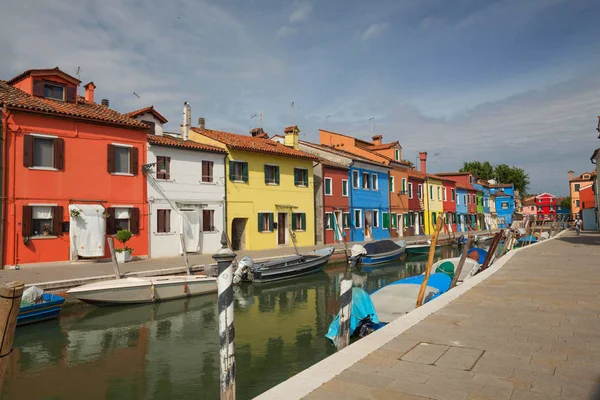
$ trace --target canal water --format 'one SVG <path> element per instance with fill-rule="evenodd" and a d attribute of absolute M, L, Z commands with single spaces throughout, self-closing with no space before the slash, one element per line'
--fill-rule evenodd
<path fill-rule="evenodd" d="M 219 399 L 219 353 L 216 304 L 216 294 L 149 305 L 98 308 L 83 304 L 72 305 L 63 310 L 60 319 L 18 328 L 2 394 L 4 400 L 47 399 Z M 265 284 L 247 285 L 235 288 L 235 309 L 237 384 L 238 399 L 250 399 L 334 353 L 334 346 L 324 337 L 330 323 L 339 310 L 339 284 L 346 264 L 330 264 L 320 273 L 290 280 Z M 405 256 L 397 262 L 353 272 L 353 283 L 370 293 L 396 280 L 423 273 L 427 256 Z M 458 249 L 445 246 L 435 260 L 458 255 Z"/>

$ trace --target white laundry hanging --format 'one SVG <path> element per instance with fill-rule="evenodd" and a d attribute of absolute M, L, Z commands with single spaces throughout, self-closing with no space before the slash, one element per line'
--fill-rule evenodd
<path fill-rule="evenodd" d="M 78 204 L 71 204 L 69 207 L 69 214 L 74 210 L 79 211 L 79 215 L 75 217 L 71 216 L 69 233 L 71 242 L 76 255 L 84 257 L 102 257 L 105 253 L 105 242 L 106 222 L 103 214 L 105 210 L 101 205 Z"/>
<path fill-rule="evenodd" d="M 201 220 L 199 211 L 181 211 L 182 223 L 182 232 L 184 236 L 184 241 L 186 248 L 186 252 L 197 252 L 200 250 L 201 240 L 200 236 Z"/>

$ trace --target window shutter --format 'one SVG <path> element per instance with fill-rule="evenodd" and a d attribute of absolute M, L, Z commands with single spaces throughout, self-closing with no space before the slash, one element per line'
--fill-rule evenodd
<path fill-rule="evenodd" d="M 65 148 L 65 144 L 64 139 L 59 138 L 55 138 L 53 142 L 54 142 L 54 168 L 55 168 L 59 170 L 63 170 L 64 168 Z"/>
<path fill-rule="evenodd" d="M 382 220 L 383 228 L 389 228 L 389 214 L 387 213 L 382 213 L 382 217 L 383 221 Z"/>
<path fill-rule="evenodd" d="M 293 213 L 292 216 L 292 230 L 294 231 L 298 229 L 297 224 L 297 217 L 296 219 L 297 214 L 295 213 Z"/>
<path fill-rule="evenodd" d="M 33 83 L 33 95 L 36 96 L 40 97 L 44 97 L 44 82 L 41 80 L 34 80 Z"/>
<path fill-rule="evenodd" d="M 269 231 L 272 232 L 273 232 L 274 228 L 274 215 L 273 213 L 269 213 L 268 215 L 269 221 Z"/>
<path fill-rule="evenodd" d="M 258 213 L 258 232 L 262 232 L 263 231 L 262 226 L 263 213 Z"/>
<path fill-rule="evenodd" d="M 63 211 L 63 206 L 56 206 L 54 207 L 53 208 L 53 222 L 52 233 L 57 236 L 62 234 Z"/>
<path fill-rule="evenodd" d="M 77 88 L 75 87 L 67 87 L 65 88 L 66 92 L 66 101 L 70 103 L 75 103 L 77 99 Z"/>
<path fill-rule="evenodd" d="M 280 179 L 279 166 L 276 166 L 275 169 L 275 182 L 278 186 L 280 183 Z"/>
<path fill-rule="evenodd" d="M 166 168 L 165 179 L 169 180 L 170 178 L 170 157 L 165 157 L 165 166 Z"/>
<path fill-rule="evenodd" d="M 110 174 L 115 172 L 115 146 L 110 144 L 107 147 L 107 170 Z"/>
<path fill-rule="evenodd" d="M 130 173 L 134 175 L 138 175 L 139 166 L 138 155 L 138 150 L 135 146 L 130 149 Z"/>
<path fill-rule="evenodd" d="M 157 220 L 157 232 L 164 232 L 164 210 L 157 210 L 156 216 Z"/>
<path fill-rule="evenodd" d="M 336 221 L 334 212 L 329 214 L 330 218 L 330 224 L 331 228 L 335 229 L 336 227 Z"/>
<path fill-rule="evenodd" d="M 306 215 L 307 214 L 303 213 L 301 215 L 301 230 L 306 230 Z"/>
<path fill-rule="evenodd" d="M 246 162 L 245 161 L 242 165 L 242 179 L 244 182 L 248 182 L 248 163 Z"/>
<path fill-rule="evenodd" d="M 265 184 L 268 184 L 270 182 L 270 178 L 269 174 L 270 170 L 268 165 L 265 164 L 264 167 L 264 178 Z"/>
<path fill-rule="evenodd" d="M 298 169 L 294 168 L 294 185 L 298 185 L 299 184 L 298 173 L 299 172 Z"/>
<path fill-rule="evenodd" d="M 209 177 L 208 170 L 208 163 L 205 161 L 203 161 L 202 164 L 202 181 L 208 181 L 208 175 Z"/>
<path fill-rule="evenodd" d="M 391 215 L 391 227 L 393 228 L 397 227 L 396 226 L 397 215 L 394 213 L 391 214 Z"/>
<path fill-rule="evenodd" d="M 106 211 L 109 215 L 106 218 L 106 234 L 111 235 L 116 233 L 115 224 L 115 208 L 107 208 Z"/>
<path fill-rule="evenodd" d="M 128 211 L 130 211 L 130 229 L 133 234 L 139 234 L 140 228 L 140 213 L 139 208 L 132 208 Z"/>
<path fill-rule="evenodd" d="M 33 207 L 29 206 L 23 206 L 22 209 L 22 236 L 25 237 L 31 237 L 33 234 L 33 229 L 32 225 L 33 221 L 32 217 L 33 213 Z"/>
<path fill-rule="evenodd" d="M 23 154 L 23 163 L 24 167 L 32 167 L 33 165 L 33 147 L 34 137 L 30 135 L 24 135 L 23 137 L 24 141 Z"/>
<path fill-rule="evenodd" d="M 229 177 L 230 181 L 234 181 L 235 180 L 234 169 L 234 161 L 229 160 Z"/>
<path fill-rule="evenodd" d="M 171 210 L 165 210 L 164 214 L 165 220 L 165 228 L 167 233 L 172 231 L 170 230 L 171 226 L 170 227 L 171 220 L 170 218 Z"/>
<path fill-rule="evenodd" d="M 308 170 L 302 170 L 303 181 L 303 185 L 306 186 L 308 186 Z"/>

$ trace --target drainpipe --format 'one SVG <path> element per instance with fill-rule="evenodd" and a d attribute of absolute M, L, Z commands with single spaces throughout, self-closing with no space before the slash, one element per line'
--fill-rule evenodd
<path fill-rule="evenodd" d="M 223 230 L 226 234 L 231 244 L 231 248 L 233 245 L 232 239 L 234 238 L 229 238 L 227 222 L 227 176 L 226 169 L 228 152 L 223 157 L 224 165 L 223 163 L 224 169 L 223 168 L 224 176 L 224 187 L 223 210 Z M 249 225 L 249 220 L 248 223 Z"/>
<path fill-rule="evenodd" d="M 0 208 L 0 269 L 4 269 L 4 252 L 5 244 L 4 246 L 6 224 L 7 206 L 7 190 L 6 192 L 7 176 L 8 149 L 6 138 L 8 134 L 8 112 L 6 109 L 0 110 L 0 114 L 2 117 L 0 128 L 0 138 L 1 142 L 0 157 L 1 157 L 0 164 L 2 167 L 2 173 L 0 177 L 1 197 L 2 204 Z"/>

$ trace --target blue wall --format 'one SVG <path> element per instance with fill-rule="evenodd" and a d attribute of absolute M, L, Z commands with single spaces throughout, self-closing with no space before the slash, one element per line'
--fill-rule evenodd
<path fill-rule="evenodd" d="M 468 213 L 468 207 L 465 201 L 464 196 L 468 194 L 467 190 L 463 189 L 457 188 L 457 193 L 458 199 L 456 207 L 456 212 L 459 219 L 457 225 L 457 231 L 466 231 L 466 227 L 467 221 L 466 217 L 464 217 L 465 229 L 461 229 L 460 222 L 460 215 L 466 216 Z"/>
<path fill-rule="evenodd" d="M 498 224 L 499 228 L 505 228 L 509 227 L 512 222 L 513 218 L 513 214 L 515 210 L 514 191 L 514 186 L 509 187 L 497 188 L 492 188 L 491 191 L 492 193 L 496 193 L 500 190 L 504 192 L 504 195 L 496 195 L 496 210 L 498 218 Z M 506 208 L 503 209 L 503 203 L 507 203 Z"/>
<path fill-rule="evenodd" d="M 349 173 L 350 200 L 351 220 L 351 241 L 365 241 L 365 211 L 378 210 L 378 227 L 372 227 L 372 239 L 377 240 L 390 238 L 390 233 L 389 228 L 383 229 L 383 213 L 389 213 L 389 193 L 388 172 L 382 172 L 350 166 Z M 363 189 L 363 172 L 367 172 L 371 178 L 373 174 L 377 174 L 378 190 L 368 189 Z M 354 188 L 352 176 L 354 170 L 359 172 L 359 188 Z M 361 210 L 361 220 L 360 228 L 356 228 L 355 214 L 355 210 Z"/>

